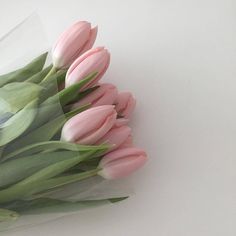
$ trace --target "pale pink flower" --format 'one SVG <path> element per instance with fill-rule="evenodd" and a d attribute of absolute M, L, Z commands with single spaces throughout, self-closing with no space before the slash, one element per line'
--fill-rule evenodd
<path fill-rule="evenodd" d="M 109 65 L 110 61 L 110 54 L 106 48 L 102 47 L 97 47 L 99 48 L 92 49 L 88 51 L 75 60 L 73 64 L 72 64 L 67 72 L 65 83 L 66 87 L 67 87 L 79 82 L 89 75 L 89 74 L 97 72 L 97 74 L 95 78 L 85 86 L 84 86 L 83 90 L 94 85 L 99 81 L 106 71 Z"/>
<path fill-rule="evenodd" d="M 132 147 L 130 148 L 126 148 L 118 149 L 105 155 L 100 162 L 99 166 L 101 169 L 98 174 L 104 178 L 107 179 L 116 179 L 125 177 L 129 175 L 141 167 L 145 164 L 147 160 L 147 156 L 144 150 L 138 148 Z"/>
<path fill-rule="evenodd" d="M 134 110 L 136 105 L 136 101 L 132 94 L 133 93 L 127 92 L 122 92 L 118 94 L 118 96 L 116 104 L 116 108 L 115 108 L 119 116 L 121 116 L 125 118 L 129 118 L 132 114 Z"/>
<path fill-rule="evenodd" d="M 61 139 L 69 142 L 73 142 L 81 144 L 91 145 L 95 143 L 105 135 L 113 126 L 116 120 L 117 113 L 112 105 L 105 105 L 101 106 L 95 107 L 82 112 L 68 120 L 65 124 L 62 130 L 62 135 Z"/>
<path fill-rule="evenodd" d="M 96 39 L 97 33 L 97 27 L 93 28 L 91 28 L 91 24 L 89 22 L 83 21 L 79 21 L 73 25 L 65 31 L 62 34 L 58 39 L 52 49 L 52 55 L 53 63 L 54 67 L 59 68 L 69 68 L 69 67 L 75 60 L 77 58 L 92 47 Z"/>

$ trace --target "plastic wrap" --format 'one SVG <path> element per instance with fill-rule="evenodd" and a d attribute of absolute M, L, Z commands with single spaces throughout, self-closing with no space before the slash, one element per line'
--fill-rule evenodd
<path fill-rule="evenodd" d="M 50 62 L 47 58 L 45 65 L 43 65 L 45 72 L 38 76 L 31 76 L 29 71 L 22 74 L 22 80 L 26 81 L 22 87 L 21 80 L 10 83 L 4 83 L 5 76 L 0 76 L 0 116 L 0 148 L 1 152 L 0 175 L 0 208 L 6 208 L 17 212 L 21 215 L 13 217 L 9 220 L 0 221 L 0 231 L 19 228 L 47 222 L 66 215 L 71 214 L 79 210 L 118 201 L 120 197 L 124 197 L 131 194 L 131 189 L 127 181 L 116 181 L 110 182 L 97 176 L 86 179 L 81 181 L 68 184 L 62 188 L 59 187 L 47 192 L 31 192 L 20 201 L 13 199 L 6 203 L 3 201 L 10 195 L 6 192 L 6 198 L 3 191 L 13 185 L 21 182 L 49 165 L 54 163 L 55 158 L 61 158 L 62 161 L 69 153 L 67 149 L 57 149 L 54 160 L 53 157 L 50 163 L 47 158 L 48 152 L 34 147 L 34 143 L 43 143 L 49 139 L 53 141 L 59 140 L 61 127 L 64 123 L 70 114 L 62 105 L 61 99 L 58 92 L 58 78 L 63 78 L 64 74 L 62 73 L 55 78 L 50 80 L 50 84 L 45 84 L 38 86 L 39 79 L 44 77 L 50 69 Z M 38 55 L 41 55 L 40 60 L 45 57 L 49 47 L 39 18 L 36 14 L 33 14 L 0 39 L 0 74 L 4 74 L 22 67 Z M 39 152 L 41 160 L 39 164 L 31 163 L 32 158 L 39 158 Z M 83 154 L 83 150 L 73 147 L 73 151 Z M 26 98 L 21 96 L 22 91 L 27 94 Z M 16 170 L 16 162 L 12 166 L 12 161 L 18 160 Z M 52 202 L 44 202 L 45 199 L 52 199 Z M 28 94 L 28 86 L 33 86 L 29 88 L 32 94 Z M 12 174 L 4 170 L 12 170 Z M 19 98 L 12 101 L 12 97 Z M 56 130 L 55 123 L 59 124 Z M 11 92 L 14 92 L 14 96 L 11 96 Z M 9 142 L 9 137 L 13 140 Z M 14 132 L 11 130 L 14 126 Z M 31 148 L 27 150 L 26 146 Z M 8 141 L 5 142 L 6 136 Z"/>

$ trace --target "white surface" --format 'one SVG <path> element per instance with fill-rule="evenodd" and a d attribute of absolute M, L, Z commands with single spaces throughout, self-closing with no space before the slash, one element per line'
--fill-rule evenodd
<path fill-rule="evenodd" d="M 147 149 L 150 159 L 146 167 L 134 175 L 132 179 L 136 194 L 126 201 L 113 206 L 107 206 L 82 212 L 73 216 L 25 230 L 6 234 L 20 236 L 49 236 L 53 235 L 62 236 L 76 235 L 97 236 L 236 236 L 236 204 L 236 163 L 235 159 L 236 149 L 236 61 L 235 0 L 230 0 L 164 0 L 123 1 L 107 0 L 94 1 L 90 0 L 20 0 L 0 0 L 0 34 L 3 34 L 34 10 L 38 11 L 50 41 L 53 42 L 61 31 L 77 19 L 86 19 L 100 25 L 97 45 L 106 45 L 112 53 L 112 64 L 105 78 L 117 84 L 120 89 L 132 90 L 138 99 L 138 106 L 133 120 L 134 134 L 137 144 Z"/>

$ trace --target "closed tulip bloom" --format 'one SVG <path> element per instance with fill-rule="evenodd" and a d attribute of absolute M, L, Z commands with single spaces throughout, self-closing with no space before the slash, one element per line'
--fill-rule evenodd
<path fill-rule="evenodd" d="M 97 47 L 99 48 L 92 49 L 88 51 L 75 60 L 73 64 L 70 67 L 67 73 L 66 78 L 66 87 L 67 87 L 76 83 L 77 83 L 83 79 L 87 76 L 92 73 L 97 72 L 97 74 L 95 78 L 82 89 L 84 89 L 92 86 L 96 84 L 100 79 L 106 71 L 109 65 L 110 61 L 110 54 L 106 48 L 102 47 Z"/>
<path fill-rule="evenodd" d="M 59 68 L 69 68 L 69 67 L 75 60 L 77 58 L 86 51 L 90 49 L 93 45 L 96 39 L 97 33 L 97 27 L 93 28 L 91 28 L 91 24 L 89 22 L 83 21 L 79 21 L 66 30 L 58 39 L 54 46 L 52 50 L 52 55 L 53 63 L 54 67 Z"/>
<path fill-rule="evenodd" d="M 114 126 L 119 127 L 125 125 L 127 125 L 129 121 L 129 119 L 122 118 L 118 118 L 115 123 Z"/>
<path fill-rule="evenodd" d="M 82 106 L 82 105 L 91 104 L 93 108 L 94 107 L 104 105 L 113 105 L 117 98 L 118 92 L 117 88 L 113 85 L 112 84 L 104 83 L 105 84 L 100 84 L 100 87 L 86 96 L 78 102 L 74 104 L 73 104 L 72 108 L 76 108 Z"/>
<path fill-rule="evenodd" d="M 119 147 L 119 148 L 123 148 L 132 147 L 133 145 L 133 139 L 131 133 L 127 138 Z"/>
<path fill-rule="evenodd" d="M 109 153 L 104 156 L 100 162 L 99 166 L 101 169 L 98 174 L 104 178 L 107 179 L 116 179 L 125 177 L 129 175 L 141 167 L 145 164 L 147 160 L 147 156 L 144 150 L 138 148 L 132 147 L 130 148 L 126 148 L 118 149 Z"/>
<path fill-rule="evenodd" d="M 100 139 L 111 129 L 114 124 L 116 120 L 117 113 L 112 105 L 98 106 L 100 107 L 91 108 L 83 112 L 82 112 L 68 120 L 65 124 L 62 130 L 62 135 L 61 139 L 65 141 L 74 142 L 80 144 L 91 145 L 95 143 Z"/>
<path fill-rule="evenodd" d="M 118 94 L 118 96 L 116 104 L 116 110 L 119 116 L 121 116 L 125 118 L 129 118 L 132 114 L 134 110 L 136 105 L 136 101 L 132 94 L 133 93 L 127 92 L 122 92 Z"/>
<path fill-rule="evenodd" d="M 131 128 L 127 126 L 123 126 L 117 127 L 115 126 L 111 129 L 100 139 L 98 141 L 96 144 L 100 144 L 105 143 L 109 144 L 113 147 L 112 148 L 108 150 L 110 151 L 116 149 L 126 141 L 127 139 L 131 134 Z"/>

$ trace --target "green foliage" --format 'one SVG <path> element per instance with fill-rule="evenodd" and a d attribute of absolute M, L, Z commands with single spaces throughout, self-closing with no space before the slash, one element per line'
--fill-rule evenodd
<path fill-rule="evenodd" d="M 43 68 L 46 61 L 47 55 L 49 53 L 44 53 L 22 68 L 4 75 L 1 75 L 0 78 L 0 87 L 6 84 L 13 82 L 22 82 L 28 79 L 32 76 L 41 71 Z"/>

